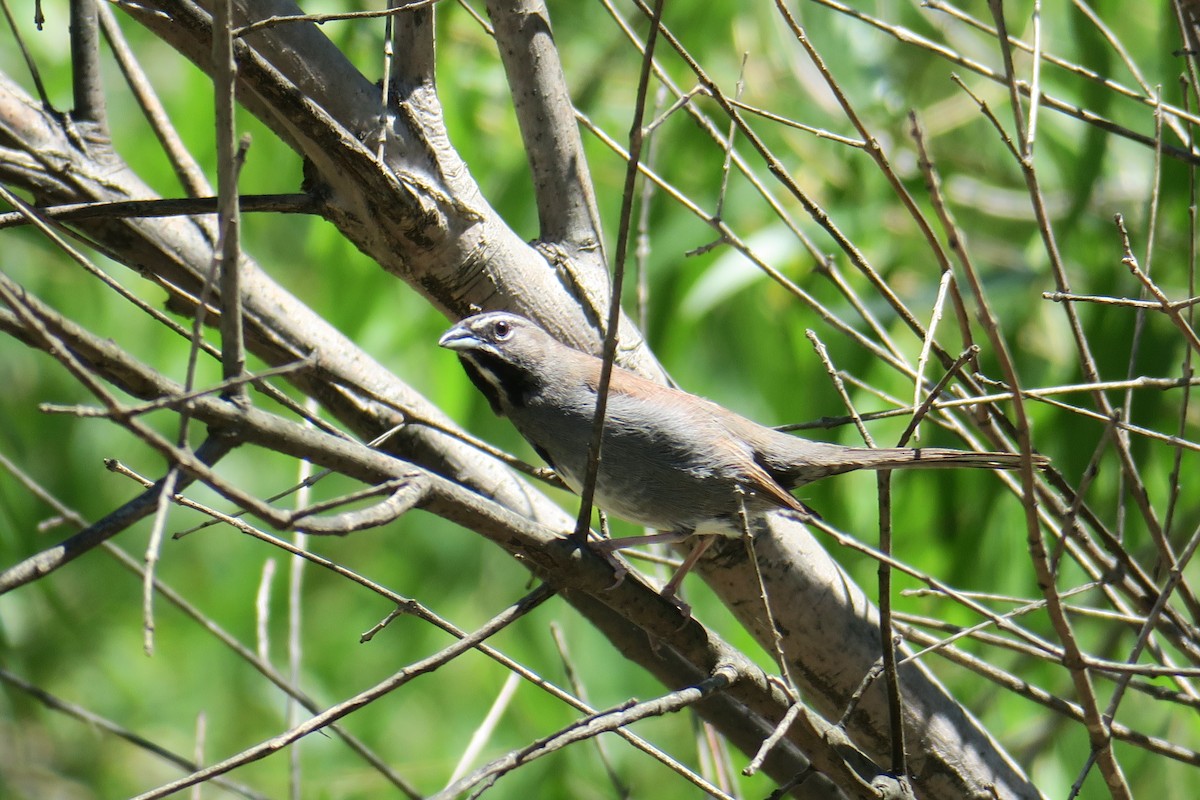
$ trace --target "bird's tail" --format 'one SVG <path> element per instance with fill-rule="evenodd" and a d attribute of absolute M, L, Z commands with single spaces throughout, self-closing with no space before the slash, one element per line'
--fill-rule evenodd
<path fill-rule="evenodd" d="M 1002 470 L 1018 469 L 1022 464 L 1022 456 L 1010 453 L 965 451 L 943 448 L 858 448 L 811 441 L 786 435 L 787 443 L 774 439 L 774 446 L 759 454 L 760 462 L 783 485 L 793 488 L 829 476 L 861 469 L 875 470 L 921 468 L 968 468 Z M 1033 455 L 1033 466 L 1040 469 L 1050 462 L 1040 455 Z"/>

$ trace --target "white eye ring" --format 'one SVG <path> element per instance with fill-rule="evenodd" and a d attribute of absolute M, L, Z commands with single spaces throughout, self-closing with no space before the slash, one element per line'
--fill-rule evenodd
<path fill-rule="evenodd" d="M 494 336 L 497 341 L 503 341 L 507 339 L 512 335 L 513 327 L 509 322 L 501 320 L 494 323 L 493 328 L 493 332 Z"/>

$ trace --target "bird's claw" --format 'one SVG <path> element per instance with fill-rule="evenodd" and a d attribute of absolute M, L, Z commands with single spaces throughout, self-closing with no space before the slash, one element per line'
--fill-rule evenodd
<path fill-rule="evenodd" d="M 673 587 L 667 586 L 660 594 L 661 597 L 669 602 L 678 610 L 682 617 L 682 621 L 676 632 L 683 630 L 692 619 L 692 609 L 690 605 L 681 599 L 675 591 Z"/>
<path fill-rule="evenodd" d="M 600 554 L 613 570 L 615 576 L 614 581 L 611 585 L 605 588 L 604 591 L 609 592 L 613 591 L 622 585 L 630 570 L 628 566 L 618 557 L 613 549 L 605 546 L 601 543 L 591 548 L 592 552 Z"/>

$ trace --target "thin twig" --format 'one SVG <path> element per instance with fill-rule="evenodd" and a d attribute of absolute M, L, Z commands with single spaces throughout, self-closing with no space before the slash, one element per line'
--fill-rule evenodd
<path fill-rule="evenodd" d="M 413 663 L 384 680 L 343 702 L 330 707 L 301 724 L 217 763 L 137 796 L 136 800 L 151 800 L 166 797 L 185 788 L 207 781 L 241 766 L 260 760 L 307 735 L 324 728 L 362 707 L 406 684 L 414 678 L 438 668 L 506 627 L 532 610 L 554 594 L 545 584 L 541 586 L 496 616 L 472 633 L 429 657 Z"/>
<path fill-rule="evenodd" d="M 554 735 L 546 737 L 496 760 L 432 796 L 431 800 L 450 800 L 477 786 L 490 787 L 498 779 L 519 766 L 559 750 L 575 742 L 586 740 L 606 731 L 618 729 L 641 719 L 673 713 L 696 703 L 713 693 L 728 687 L 737 677 L 736 671 L 719 665 L 710 677 L 695 685 L 652 700 L 639 703 L 628 703 L 579 721 Z M 733 798 L 721 791 L 717 796 L 726 800 Z"/>
<path fill-rule="evenodd" d="M 590 525 L 594 493 L 599 471 L 609 387 L 616 354 L 622 294 L 638 168 L 644 137 L 643 122 L 648 95 L 652 61 L 664 0 L 656 0 L 651 29 L 642 63 L 636 95 L 634 115 L 630 126 L 629 151 L 614 258 L 612 285 L 604 337 L 601 371 L 598 383 L 592 433 L 588 448 L 587 467 L 581 489 L 581 502 L 574 535 L 577 540 L 585 542 Z"/>

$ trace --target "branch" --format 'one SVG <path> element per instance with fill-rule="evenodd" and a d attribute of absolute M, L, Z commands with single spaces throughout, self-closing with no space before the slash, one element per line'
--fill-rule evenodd
<path fill-rule="evenodd" d="M 543 241 L 562 246 L 576 267 L 593 279 L 582 283 L 607 290 L 607 275 L 601 280 L 605 265 L 603 236 L 593 188 L 559 54 L 553 38 L 548 11 L 541 0 L 488 0 L 487 6 L 510 89 L 532 176 Z M 605 308 L 606 290 L 593 299 L 597 308 Z"/>

